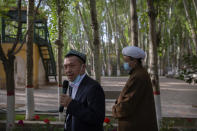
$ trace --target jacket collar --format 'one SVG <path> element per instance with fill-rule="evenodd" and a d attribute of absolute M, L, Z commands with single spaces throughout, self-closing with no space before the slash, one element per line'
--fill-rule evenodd
<path fill-rule="evenodd" d="M 81 92 L 84 92 L 85 88 L 83 88 L 85 84 L 88 79 L 88 76 L 86 74 L 80 84 L 76 94 L 75 99 L 78 100 L 83 93 Z"/>
<path fill-rule="evenodd" d="M 143 67 L 141 66 L 143 65 L 139 65 L 129 71 L 129 75 L 133 74 L 135 71 Z"/>

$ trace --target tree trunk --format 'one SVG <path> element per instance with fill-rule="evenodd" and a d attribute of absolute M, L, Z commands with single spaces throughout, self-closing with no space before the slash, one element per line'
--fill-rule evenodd
<path fill-rule="evenodd" d="M 94 36 L 93 40 L 94 50 L 93 48 L 94 56 L 94 60 L 95 76 L 97 81 L 100 82 L 101 78 L 101 73 L 100 58 L 100 45 L 99 32 L 99 28 L 97 18 L 96 5 L 96 1 L 94 0 L 90 0 L 90 8 L 91 20 L 92 24 L 93 36 Z"/>
<path fill-rule="evenodd" d="M 5 73 L 6 77 L 6 81 L 7 97 L 7 106 L 6 123 L 6 131 L 12 131 L 15 125 L 14 126 L 15 116 L 15 88 L 14 71 L 14 64 L 15 56 L 12 54 L 13 52 L 8 51 L 8 55 L 7 53 L 8 58 L 6 58 L 5 53 L 4 53 L 1 45 L 1 41 L 0 44 L 0 60 L 2 60 Z"/>
<path fill-rule="evenodd" d="M 157 67 L 158 60 L 157 55 L 158 57 L 157 51 L 156 34 L 156 28 L 155 30 L 156 24 L 156 12 L 154 8 L 153 1 L 151 0 L 147 0 L 148 9 L 149 23 L 149 29 L 150 49 L 150 74 L 153 87 L 154 94 L 155 98 L 156 111 L 157 115 L 158 129 L 160 126 L 161 115 L 161 111 L 160 94 L 159 82 L 158 69 L 158 65 Z"/>
<path fill-rule="evenodd" d="M 115 35 L 115 41 L 116 55 L 117 56 L 116 59 L 117 75 L 118 76 L 120 76 L 120 46 L 118 40 L 117 36 L 118 38 L 118 34 L 117 30 L 118 32 L 117 25 L 117 13 L 116 0 L 114 0 L 114 14 L 115 18 L 114 16 L 115 28 L 115 33 L 114 31 Z"/>
<path fill-rule="evenodd" d="M 180 54 L 179 59 L 179 69 L 182 68 L 183 64 L 182 62 L 183 60 L 183 56 L 186 54 L 185 49 L 185 33 L 184 32 L 180 32 L 179 34 L 180 38 L 179 36 L 180 48 L 180 52 L 179 56 Z"/>
<path fill-rule="evenodd" d="M 136 0 L 130 0 L 130 10 L 131 24 L 131 45 L 136 46 L 138 46 L 138 21 L 136 7 Z"/>
<path fill-rule="evenodd" d="M 102 48 L 101 48 L 101 51 L 103 55 L 102 55 L 102 61 L 104 61 L 102 62 L 102 76 L 105 76 L 106 75 L 106 69 L 107 69 L 107 58 L 106 57 L 107 57 L 107 53 L 106 53 L 107 51 L 106 51 L 107 49 L 106 49 L 106 44 L 105 41 L 103 40 L 103 37 L 101 39 L 102 40 L 102 43 L 101 46 Z M 103 35 L 102 35 L 103 36 Z"/>
<path fill-rule="evenodd" d="M 6 80 L 7 98 L 7 116 L 6 121 L 7 119 L 6 126 L 6 131 L 12 131 L 15 125 L 14 126 L 15 116 L 15 87 L 14 70 L 14 66 L 15 54 L 18 52 L 14 52 L 18 43 L 19 40 L 21 36 L 21 26 L 22 28 L 21 19 L 21 0 L 18 0 L 17 4 L 18 8 L 18 21 L 17 33 L 16 40 L 13 44 L 12 48 L 7 51 L 9 52 L 4 53 L 4 52 L 1 45 L 1 38 L 0 41 L 0 60 L 2 60 L 6 76 Z M 19 51 L 21 49 L 16 49 Z M 7 54 L 7 58 L 6 56 Z"/>
<path fill-rule="evenodd" d="M 123 47 L 129 46 L 128 45 L 128 43 L 124 34 L 124 28 L 126 28 L 122 25 L 118 25 L 117 23 L 118 31 L 120 34 L 119 35 L 121 36 L 118 36 L 122 39 L 119 39 L 123 42 L 121 42 Z"/>
<path fill-rule="evenodd" d="M 188 8 L 187 5 L 186 0 L 183 0 L 184 7 L 186 15 L 187 20 L 192 34 L 192 38 L 193 42 L 196 47 L 196 55 L 197 53 L 197 39 L 196 32 L 194 31 L 196 31 L 192 23 L 192 20 L 190 15 L 189 14 Z"/>
<path fill-rule="evenodd" d="M 107 45 L 107 66 L 108 64 L 107 68 L 108 66 L 107 71 L 108 76 L 111 76 L 112 74 L 111 57 L 110 59 L 111 53 L 111 47 L 110 49 L 111 45 L 111 41 L 112 37 L 110 31 L 110 25 L 108 24 L 110 24 L 109 20 L 110 21 L 108 17 L 107 30 L 107 36 L 109 39 Z"/>
<path fill-rule="evenodd" d="M 93 65 L 91 72 L 97 81 L 100 81 L 101 71 L 100 58 L 99 54 L 100 56 L 100 42 L 98 37 L 97 39 L 96 36 L 97 38 L 96 34 L 99 38 L 99 36 L 99 28 L 98 31 L 95 31 L 96 27 L 97 29 L 98 27 L 98 23 L 96 18 L 97 25 L 93 25 L 95 24 L 93 20 L 93 17 L 95 21 L 96 16 L 92 16 L 92 14 L 91 15 L 92 28 L 93 32 L 89 30 L 87 26 L 86 27 L 85 22 L 82 16 L 82 14 L 79 6 L 77 6 L 77 9 L 83 26 L 88 42 L 90 49 L 91 49 L 92 59 L 93 64 L 90 65 Z M 91 14 L 92 12 L 94 10 L 97 11 L 95 10 L 97 9 L 92 9 L 91 5 L 90 6 Z M 90 0 L 90 4 L 95 3 L 94 2 L 96 1 L 91 2 L 93 1 Z M 94 37 L 92 41 L 92 34 L 93 34 L 93 38 Z M 95 6 L 96 8 L 96 5 Z"/>
<path fill-rule="evenodd" d="M 168 62 L 167 58 L 168 56 L 168 48 L 166 48 L 163 52 L 164 56 L 163 54 L 162 68 L 162 76 L 165 76 L 166 75 L 168 71 L 167 72 Z"/>
<path fill-rule="evenodd" d="M 61 2 L 62 4 L 61 0 L 56 0 L 57 10 L 57 18 L 58 34 L 58 39 L 55 41 L 57 42 L 55 42 L 58 47 L 58 56 L 57 61 L 58 59 L 57 65 L 58 63 L 57 67 L 58 79 L 58 104 L 60 107 L 60 96 L 62 93 L 62 55 L 63 41 L 62 39 L 63 33 L 62 18 L 61 20 L 62 15 L 61 15 L 62 13 Z M 63 113 L 59 113 L 59 120 L 62 121 L 63 119 Z"/>
<path fill-rule="evenodd" d="M 94 47 L 93 47 L 91 34 L 89 30 L 85 24 L 85 22 L 82 16 L 82 14 L 79 6 L 77 6 L 77 10 L 79 14 L 83 27 L 88 40 L 89 45 L 91 50 L 93 50 Z"/>
<path fill-rule="evenodd" d="M 14 71 L 14 62 L 15 56 L 10 55 L 7 57 L 9 57 L 7 61 L 2 63 L 4 63 L 4 68 L 6 75 L 6 79 L 7 95 L 7 117 L 6 115 L 7 119 L 6 126 L 6 131 L 12 131 L 13 127 L 14 127 L 15 115 L 15 88 Z"/>
<path fill-rule="evenodd" d="M 27 68 L 26 75 L 26 93 L 27 100 L 26 101 L 26 119 L 28 120 L 32 120 L 34 115 L 34 96 L 33 91 L 34 93 L 33 82 L 33 50 L 34 32 L 34 0 L 28 0 L 27 17 L 27 27 L 28 33 L 26 39 L 27 43 L 27 47 L 26 52 L 27 55 L 26 60 L 27 58 L 26 64 Z"/>
<path fill-rule="evenodd" d="M 15 61 L 14 50 L 15 50 L 19 40 L 21 36 L 21 26 L 22 28 L 21 19 L 21 0 L 18 0 L 17 7 L 18 5 L 18 24 L 17 37 L 15 43 L 13 45 L 12 49 L 8 51 L 8 55 L 7 53 L 8 59 L 6 59 L 5 54 L 0 54 L 3 55 L 3 62 L 4 68 L 6 75 L 6 79 L 7 97 L 7 114 L 6 131 L 12 131 L 15 125 L 14 126 L 15 116 L 15 87 L 14 70 L 14 59 Z M 1 52 L 3 53 L 3 51 L 1 47 Z"/>
<path fill-rule="evenodd" d="M 107 71 L 108 76 L 111 76 L 112 74 L 112 64 L 111 63 L 112 61 L 110 55 L 111 57 L 111 48 L 112 42 L 111 44 L 112 38 L 112 33 L 110 32 L 113 32 L 113 27 L 111 18 L 109 12 L 106 0 L 105 3 L 105 5 L 107 13 L 107 25 L 106 23 L 107 27 L 107 36 L 109 40 L 108 39 L 107 48 L 107 68 L 108 66 Z"/>
<path fill-rule="evenodd" d="M 107 65 L 108 69 L 107 70 L 108 76 L 111 76 L 112 74 L 112 70 L 111 57 L 110 58 L 111 54 L 110 50 L 111 44 L 111 42 L 108 42 L 107 51 L 108 52 L 107 55 L 107 63 L 108 67 Z"/>
<path fill-rule="evenodd" d="M 197 16 L 197 0 L 193 0 L 194 8 L 195 6 L 196 18 Z"/>

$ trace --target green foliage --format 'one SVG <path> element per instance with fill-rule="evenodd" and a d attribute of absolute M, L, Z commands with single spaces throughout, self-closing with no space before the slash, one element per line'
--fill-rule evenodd
<path fill-rule="evenodd" d="M 4 7 L 5 8 L 0 8 L 0 10 L 6 10 L 10 8 L 11 7 L 16 7 L 17 1 L 15 0 L 1 0 L 0 3 L 0 7 Z"/>
<path fill-rule="evenodd" d="M 14 0 L 8 0 L 4 1 L 0 1 L 0 17 L 6 17 L 5 13 L 6 15 L 7 13 L 11 7 L 16 7 L 17 2 Z"/>
<path fill-rule="evenodd" d="M 57 121 L 57 118 L 55 116 L 51 116 L 43 114 L 44 115 L 38 115 L 41 117 L 38 119 L 42 121 L 47 118 L 51 121 Z M 16 114 L 15 116 L 15 120 L 24 120 L 25 119 L 25 115 L 23 114 Z M 0 114 L 1 115 L 0 120 L 6 120 L 6 114 Z"/>
<path fill-rule="evenodd" d="M 160 33 L 161 38 L 158 44 L 158 54 L 162 60 L 168 58 L 168 64 L 174 63 L 173 58 L 178 54 L 178 50 L 176 50 L 176 47 L 182 48 L 182 47 L 186 48 L 191 47 L 188 50 L 194 54 L 196 53 L 196 45 L 192 42 L 191 38 L 191 30 L 185 14 L 185 12 L 182 0 L 178 1 L 172 0 L 156 0 L 154 4 L 156 11 L 157 16 L 156 21 L 156 31 Z M 130 14 L 130 0 L 98 0 L 96 2 L 97 16 L 98 22 L 100 29 L 99 28 L 100 35 L 103 40 L 101 40 L 103 48 L 108 48 L 108 44 L 111 49 L 106 51 L 105 55 L 115 56 L 109 58 L 114 59 L 110 61 L 116 61 L 116 54 L 114 40 L 114 34 L 118 34 L 118 41 L 120 44 L 120 50 L 129 43 L 131 35 Z M 90 47 L 89 38 L 91 42 L 93 38 L 91 19 L 90 14 L 89 0 L 60 0 L 62 11 L 63 39 L 64 48 L 63 49 L 64 54 L 71 48 L 78 49 L 76 50 L 82 51 L 88 54 L 92 54 Z M 40 15 L 43 19 L 43 17 L 48 18 L 48 26 L 50 38 L 53 48 L 57 48 L 54 42 L 57 38 L 58 34 L 57 21 L 57 5 L 56 0 L 45 0 L 41 2 L 41 6 L 39 9 Z M 143 0 L 137 0 L 137 10 L 139 33 L 139 40 L 143 45 L 148 52 L 149 49 L 149 22 L 147 8 L 147 2 Z M 1 17 L 4 11 L 5 13 L 11 7 L 16 7 L 16 0 L 5 0 L 0 2 L 0 9 L 0 13 Z M 187 4 L 189 8 L 189 15 L 190 15 L 195 29 L 197 28 L 196 15 L 194 6 L 192 0 L 187 0 Z M 82 17 L 84 20 L 84 25 L 80 17 L 77 7 L 79 7 L 81 11 Z M 11 33 L 16 34 L 16 30 L 12 29 L 7 31 Z M 117 22 L 118 28 L 115 33 L 115 22 Z M 27 1 L 22 1 L 23 6 L 26 7 Z M 116 3 L 117 17 L 116 19 L 115 15 L 115 5 Z M 85 31 L 84 26 L 87 28 L 88 35 Z M 89 60 L 92 57 L 88 57 Z M 170 64 L 165 66 L 171 66 Z M 161 28 L 158 26 L 161 25 Z M 104 64 L 105 62 L 101 62 Z"/>
<path fill-rule="evenodd" d="M 173 131 L 172 127 L 174 126 L 175 121 L 174 120 L 166 119 L 162 119 L 160 125 L 161 123 L 160 127 L 161 125 L 160 130 L 161 131 Z"/>

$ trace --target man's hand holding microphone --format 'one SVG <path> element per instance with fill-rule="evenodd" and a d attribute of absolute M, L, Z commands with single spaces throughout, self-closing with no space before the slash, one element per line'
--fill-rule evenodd
<path fill-rule="evenodd" d="M 70 96 L 66 94 L 62 94 L 60 98 L 60 102 L 61 106 L 67 107 L 70 103 L 72 100 L 72 98 Z"/>
<path fill-rule="evenodd" d="M 66 79 L 63 83 L 63 93 L 60 97 L 60 103 L 59 112 L 63 112 L 65 106 L 66 108 L 72 100 L 72 98 L 68 95 L 67 94 L 68 87 L 69 83 Z"/>

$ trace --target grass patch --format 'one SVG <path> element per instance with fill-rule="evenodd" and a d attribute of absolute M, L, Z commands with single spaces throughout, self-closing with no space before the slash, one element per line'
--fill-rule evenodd
<path fill-rule="evenodd" d="M 45 114 L 41 114 L 37 116 L 41 117 L 39 119 L 39 121 L 44 121 L 42 120 L 49 119 L 51 121 L 57 121 L 57 117 L 56 116 L 52 116 Z M 16 114 L 15 119 L 16 120 L 25 120 L 25 114 Z M 0 120 L 6 120 L 6 114 L 0 114 Z"/>

